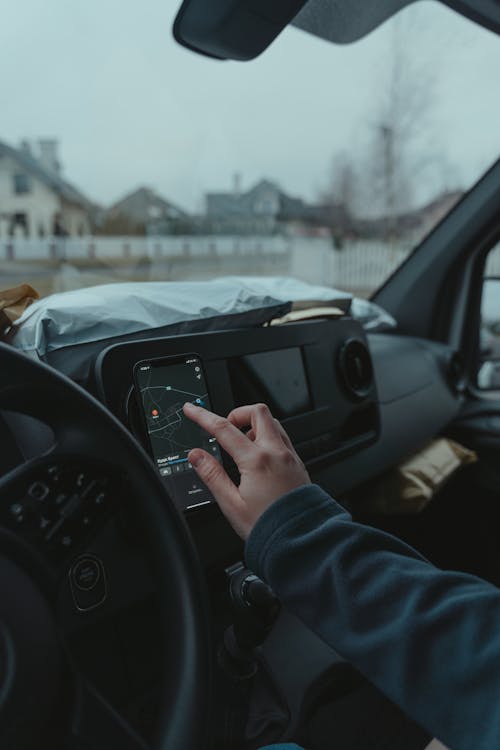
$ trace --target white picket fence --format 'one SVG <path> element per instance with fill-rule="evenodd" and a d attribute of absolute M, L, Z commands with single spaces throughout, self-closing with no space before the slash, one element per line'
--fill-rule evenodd
<path fill-rule="evenodd" d="M 38 263 L 42 267 L 59 263 L 67 268 L 73 264 L 83 273 L 91 274 L 94 266 L 100 269 L 105 265 L 111 275 L 115 271 L 121 279 L 134 278 L 139 264 L 143 277 L 145 268 L 150 267 L 150 278 L 199 278 L 201 268 L 204 277 L 211 274 L 242 273 L 290 275 L 312 283 L 324 284 L 361 293 L 370 293 L 408 256 L 409 246 L 391 246 L 375 241 L 346 242 L 341 250 L 335 250 L 329 238 L 237 236 L 172 236 L 168 237 L 85 237 L 0 240 L 0 271 L 29 265 L 33 274 Z"/>
<path fill-rule="evenodd" d="M 290 241 L 286 238 L 279 236 L 266 237 L 228 236 L 184 236 L 152 237 L 79 237 L 57 238 L 18 238 L 11 240 L 0 240 L 0 260 L 8 258 L 18 260 L 47 260 L 58 259 L 62 260 L 135 258 L 190 257 L 217 255 L 223 255 L 283 253 L 289 251 Z"/>

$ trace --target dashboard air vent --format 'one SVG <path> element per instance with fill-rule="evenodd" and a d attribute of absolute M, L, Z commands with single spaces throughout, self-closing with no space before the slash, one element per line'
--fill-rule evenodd
<path fill-rule="evenodd" d="M 339 354 L 339 367 L 344 386 L 350 396 L 359 399 L 365 398 L 368 394 L 373 382 L 373 371 L 371 359 L 369 351 L 366 345 L 361 340 L 355 339 L 348 339 L 342 347 Z"/>

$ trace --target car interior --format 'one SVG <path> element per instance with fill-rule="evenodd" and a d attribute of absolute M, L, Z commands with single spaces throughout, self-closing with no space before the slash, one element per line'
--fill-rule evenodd
<path fill-rule="evenodd" d="M 190 446 L 201 445 L 218 457 L 235 483 L 238 469 L 213 439 L 183 421 L 180 412 L 186 398 L 225 416 L 238 405 L 264 402 L 281 422 L 313 480 L 345 506 L 356 520 L 399 536 L 440 568 L 469 572 L 499 586 L 500 392 L 484 363 L 493 357 L 495 330 L 484 322 L 484 279 L 493 284 L 487 261 L 500 239 L 500 164 L 497 160 L 375 292 L 370 300 L 395 321 L 393 326 L 370 327 L 352 313 L 349 295 L 333 294 L 315 314 L 286 319 L 292 297 L 261 288 L 251 309 L 222 309 L 223 287 L 209 300 L 211 281 L 179 291 L 200 313 L 190 322 L 128 328 L 117 307 L 134 304 L 131 297 L 110 296 L 100 317 L 116 315 L 114 332 L 88 337 L 91 327 L 107 323 L 82 316 L 79 325 L 73 307 L 52 326 L 43 321 L 28 334 L 47 344 L 41 356 L 29 348 L 14 324 L 0 345 L 0 747 L 11 750 L 43 748 L 197 750 L 255 750 L 273 742 L 293 741 L 310 750 L 424 749 L 432 738 L 283 606 L 270 587 L 245 566 L 244 545 L 183 457 L 165 454 L 164 441 L 179 431 Z M 175 17 L 172 42 L 211 59 L 249 61 L 264 53 L 289 23 L 334 45 L 353 45 L 410 4 L 409 0 L 355 1 L 339 0 L 184 0 Z M 407 461 L 444 441 L 463 450 L 468 460 L 452 457 L 453 469 L 424 498 L 416 511 L 403 507 L 396 476 Z M 445 0 L 449 11 L 500 34 L 500 5 L 494 0 Z M 73 304 L 86 300 L 62 293 Z"/>

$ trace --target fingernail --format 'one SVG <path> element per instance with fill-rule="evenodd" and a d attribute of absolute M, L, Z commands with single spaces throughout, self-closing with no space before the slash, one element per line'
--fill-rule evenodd
<path fill-rule="evenodd" d="M 203 454 L 195 454 L 194 459 L 189 456 L 189 460 L 193 467 L 196 468 L 203 462 L 204 458 Z"/>

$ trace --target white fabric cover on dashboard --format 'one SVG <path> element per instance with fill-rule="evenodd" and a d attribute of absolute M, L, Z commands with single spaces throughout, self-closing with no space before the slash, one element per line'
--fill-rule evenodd
<path fill-rule="evenodd" d="M 362 324 L 372 329 L 378 325 L 387 328 L 392 319 L 366 301 L 353 301 L 349 293 L 322 286 L 309 284 L 289 277 L 226 277 L 207 281 L 133 282 L 102 285 L 55 294 L 34 302 L 14 324 L 9 335 L 11 345 L 51 364 L 77 381 L 84 382 L 88 376 L 95 357 L 106 347 L 112 344 L 135 339 L 168 336 L 204 331 L 254 327 L 286 314 L 295 302 L 313 301 L 341 308 L 345 312 L 359 313 Z"/>
<path fill-rule="evenodd" d="M 249 313 L 248 325 L 259 323 L 251 313 L 256 310 L 269 310 L 269 318 L 273 317 L 274 309 L 297 300 L 313 300 L 334 302 L 345 310 L 350 308 L 351 294 L 329 288 L 305 283 L 291 278 L 277 277 L 225 277 L 208 281 L 119 283 L 96 286 L 52 295 L 33 303 L 17 322 L 12 341 L 13 345 L 24 350 L 35 350 L 41 357 L 56 349 L 124 336 L 142 331 L 148 334 L 153 330 L 184 321 L 210 319 L 244 313 Z"/>

